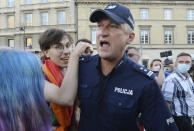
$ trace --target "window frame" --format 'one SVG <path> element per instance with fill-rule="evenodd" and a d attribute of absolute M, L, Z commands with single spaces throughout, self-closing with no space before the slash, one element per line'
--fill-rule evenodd
<path fill-rule="evenodd" d="M 41 16 L 40 15 L 41 19 L 41 25 L 44 26 L 45 26 L 49 25 L 48 21 L 49 23 L 49 15 L 48 11 L 43 11 L 45 12 L 41 12 Z M 43 14 L 47 14 L 47 20 L 45 20 L 42 18 L 43 16 Z M 48 23 L 44 24 L 44 22 L 45 21 Z M 43 22 L 43 20 L 44 20 L 44 21 Z"/>
<path fill-rule="evenodd" d="M 150 43 L 150 29 L 140 29 L 140 44 L 147 45 L 151 44 Z M 145 32 L 149 33 L 148 34 L 147 38 L 147 42 L 146 44 L 146 39 Z M 142 32 L 144 32 L 143 39 L 142 38 Z M 143 41 L 143 42 L 142 43 L 142 41 Z"/>
<path fill-rule="evenodd" d="M 33 38 L 28 36 L 29 37 L 25 37 L 25 48 L 27 48 L 32 49 L 33 43 Z M 31 39 L 31 43 L 28 47 L 28 39 Z"/>
<path fill-rule="evenodd" d="M 41 3 L 48 3 L 48 0 L 41 0 Z"/>
<path fill-rule="evenodd" d="M 172 20 L 172 9 L 164 9 L 164 20 Z M 168 13 L 170 13 L 169 15 Z M 168 11 L 170 11 L 168 12 Z M 168 14 L 168 15 L 167 14 Z"/>
<path fill-rule="evenodd" d="M 15 47 L 15 40 L 13 39 L 8 39 L 8 47 L 13 48 Z M 13 46 L 10 45 L 10 41 L 13 40 Z"/>
<path fill-rule="evenodd" d="M 172 28 L 166 28 L 164 29 L 164 44 L 174 44 L 174 32 Z M 170 36 L 171 36 L 171 40 L 170 40 Z M 170 32 L 170 33 L 169 33 Z M 169 34 L 168 34 L 169 33 Z M 167 36 L 166 36 L 167 35 Z M 170 42 L 171 41 L 171 42 Z"/>
<path fill-rule="evenodd" d="M 188 9 L 187 12 L 187 20 L 194 20 L 194 9 Z"/>
<path fill-rule="evenodd" d="M 141 8 L 140 11 L 140 19 L 143 20 L 148 20 L 149 18 L 149 10 L 146 8 Z"/>
<path fill-rule="evenodd" d="M 15 28 L 15 16 L 13 15 L 7 15 L 7 28 Z M 9 20 L 12 19 L 9 17 L 13 17 L 13 20 Z M 13 21 L 13 23 L 11 23 L 9 22 Z M 13 27 L 12 25 L 13 24 Z"/>
<path fill-rule="evenodd" d="M 96 45 L 96 40 L 97 28 L 96 27 L 92 27 L 91 30 L 91 41 L 93 45 Z"/>
<path fill-rule="evenodd" d="M 32 26 L 33 24 L 33 14 L 31 13 L 25 13 L 25 26 Z M 27 21 L 27 15 L 31 15 L 31 18 L 29 19 L 31 19 L 29 23 Z"/>
<path fill-rule="evenodd" d="M 25 0 L 25 4 L 32 4 L 32 0 Z"/>
<path fill-rule="evenodd" d="M 194 44 L 194 29 L 188 29 L 187 32 L 187 43 L 190 44 Z M 191 37 L 189 39 L 189 32 L 191 32 Z"/>
<path fill-rule="evenodd" d="M 15 0 L 8 0 L 7 3 L 7 7 L 14 7 L 15 2 L 13 1 Z"/>
<path fill-rule="evenodd" d="M 57 24 L 66 24 L 66 11 L 64 10 L 58 10 L 57 13 Z M 64 17 L 64 21 L 58 19 L 61 19 L 61 16 L 58 16 L 60 15 L 58 14 L 63 12 L 65 14 Z M 60 22 L 61 21 L 63 22 Z"/>

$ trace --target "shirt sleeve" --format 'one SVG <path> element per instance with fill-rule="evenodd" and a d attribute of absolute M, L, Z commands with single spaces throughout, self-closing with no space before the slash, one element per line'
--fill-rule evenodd
<path fill-rule="evenodd" d="M 165 100 L 170 102 L 174 101 L 173 100 L 174 95 L 173 95 L 175 91 L 174 90 L 174 82 L 173 84 L 172 80 L 165 80 L 162 86 L 162 92 Z"/>
<path fill-rule="evenodd" d="M 178 129 L 170 112 L 164 99 L 160 89 L 157 83 L 154 80 L 152 81 L 144 87 L 141 98 L 140 99 L 140 111 L 142 114 L 142 120 L 146 131 L 178 131 Z"/>

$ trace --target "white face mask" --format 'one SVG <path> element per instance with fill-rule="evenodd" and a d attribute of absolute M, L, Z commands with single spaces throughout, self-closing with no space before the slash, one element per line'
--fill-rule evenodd
<path fill-rule="evenodd" d="M 153 67 L 153 72 L 159 72 L 160 70 L 160 66 L 157 66 Z"/>
<path fill-rule="evenodd" d="M 177 69 L 177 71 L 183 74 L 188 72 L 190 68 L 190 66 L 186 64 L 178 64 Z"/>

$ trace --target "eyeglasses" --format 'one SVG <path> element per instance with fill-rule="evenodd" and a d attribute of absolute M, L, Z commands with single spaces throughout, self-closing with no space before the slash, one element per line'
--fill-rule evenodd
<path fill-rule="evenodd" d="M 61 52 L 62 50 L 63 52 L 66 47 L 68 49 L 71 48 L 71 44 L 65 44 L 67 45 L 60 44 L 56 44 L 51 47 L 52 48 L 56 49 L 56 50 Z"/>

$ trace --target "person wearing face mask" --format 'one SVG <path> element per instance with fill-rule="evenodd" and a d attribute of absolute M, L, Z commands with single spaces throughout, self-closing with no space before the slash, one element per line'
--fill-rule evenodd
<path fill-rule="evenodd" d="M 151 63 L 150 64 L 150 70 L 154 72 L 155 74 L 155 76 L 156 80 L 160 87 L 162 87 L 162 84 L 164 80 L 167 75 L 168 74 L 164 73 L 164 70 L 162 62 L 160 59 L 153 59 Z"/>
<path fill-rule="evenodd" d="M 162 91 L 165 99 L 167 101 L 168 107 L 169 107 L 177 125 L 179 129 L 179 131 L 194 131 L 191 120 L 194 116 L 194 84 L 191 77 L 188 72 L 192 64 L 191 55 L 187 53 L 181 53 L 177 56 L 176 60 L 175 67 L 176 68 L 174 72 L 169 75 L 165 80 L 162 87 Z"/>

